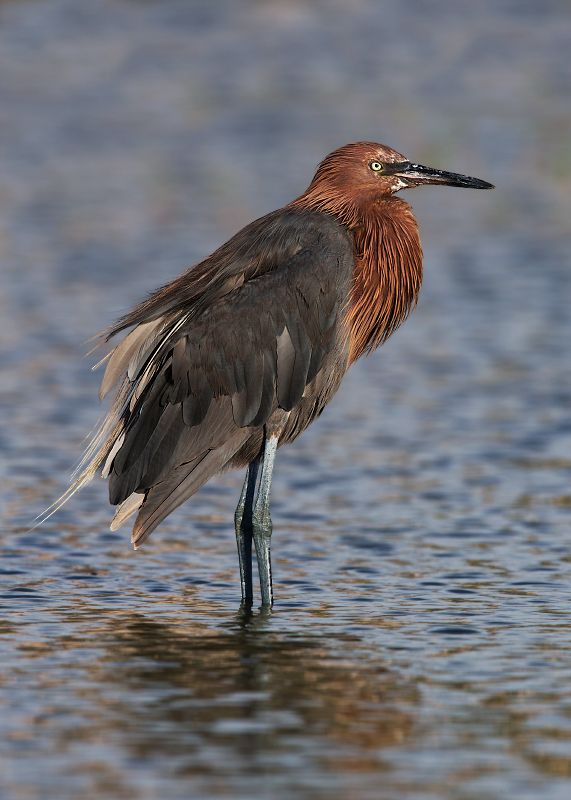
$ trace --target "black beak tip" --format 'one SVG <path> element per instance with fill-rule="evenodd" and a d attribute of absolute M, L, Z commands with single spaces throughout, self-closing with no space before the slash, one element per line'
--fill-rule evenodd
<path fill-rule="evenodd" d="M 412 163 L 408 163 L 408 167 L 401 172 L 402 177 L 409 180 L 411 186 L 417 186 L 425 184 L 436 184 L 460 187 L 463 188 L 486 189 L 495 189 L 494 185 L 486 181 L 466 175 L 448 172 Z"/>
<path fill-rule="evenodd" d="M 494 185 L 486 181 L 477 178 L 451 173 L 449 178 L 446 180 L 447 173 L 441 173 L 444 177 L 444 183 L 453 186 L 457 186 L 463 188 L 483 189 L 484 190 L 495 189 Z"/>

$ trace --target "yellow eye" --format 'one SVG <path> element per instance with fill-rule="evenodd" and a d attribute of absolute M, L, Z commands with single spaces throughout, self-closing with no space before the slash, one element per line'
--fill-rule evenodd
<path fill-rule="evenodd" d="M 376 172 L 380 172 L 384 169 L 384 165 L 381 162 L 374 160 L 369 163 L 369 167 L 374 171 Z"/>

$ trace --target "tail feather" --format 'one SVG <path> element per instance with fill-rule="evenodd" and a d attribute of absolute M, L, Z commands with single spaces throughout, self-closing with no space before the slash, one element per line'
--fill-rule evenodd
<path fill-rule="evenodd" d="M 129 497 L 118 506 L 109 529 L 113 531 L 117 530 L 126 520 L 140 508 L 145 498 L 145 494 L 141 493 L 133 492 Z"/>
<path fill-rule="evenodd" d="M 133 527 L 132 542 L 137 550 L 152 532 L 169 514 L 197 491 L 208 479 L 221 470 L 251 435 L 251 429 L 240 429 L 221 447 L 208 451 L 192 461 L 178 467 L 164 480 L 152 487 L 147 494 Z"/>

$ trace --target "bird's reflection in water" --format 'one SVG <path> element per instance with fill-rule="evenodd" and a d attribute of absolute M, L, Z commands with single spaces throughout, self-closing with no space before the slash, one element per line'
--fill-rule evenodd
<path fill-rule="evenodd" d="M 360 664 L 356 648 L 361 644 L 358 639 L 332 642 L 323 638 L 282 634 L 272 629 L 270 612 L 243 609 L 219 628 L 204 635 L 186 635 L 182 630 L 135 615 L 115 622 L 101 633 L 106 655 L 98 670 L 98 679 L 89 685 L 101 695 L 101 705 L 95 697 L 92 706 L 99 709 L 99 729 L 107 727 L 128 758 L 145 759 L 161 757 L 170 760 L 178 773 L 239 774 L 280 769 L 284 758 L 294 767 L 296 759 L 315 760 L 315 769 L 322 770 L 326 761 L 333 768 L 367 769 L 367 751 L 371 757 L 370 769 L 379 770 L 379 749 L 399 743 L 413 735 L 412 714 L 407 710 L 418 703 L 418 689 L 369 659 Z"/>

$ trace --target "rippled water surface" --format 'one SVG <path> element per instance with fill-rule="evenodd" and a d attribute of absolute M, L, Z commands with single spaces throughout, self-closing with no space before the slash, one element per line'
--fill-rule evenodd
<path fill-rule="evenodd" d="M 340 798 L 351 800 L 565 800 L 571 796 L 571 429 L 569 220 L 571 208 L 571 9 L 562 1 L 411 2 L 116 0 L 17 0 L 0 3 L 0 346 L 1 372 L 0 713 L 0 795 L 1 799 Z M 432 187 L 407 194 L 422 227 L 426 278 L 418 310 L 384 348 L 352 368 L 334 402 L 298 442 L 278 454 L 272 497 L 275 609 L 241 613 L 232 517 L 243 476 L 233 472 L 214 479 L 133 553 L 126 527 L 111 533 L 105 482 L 97 480 L 40 527 L 30 530 L 31 520 L 63 492 L 86 435 L 98 420 L 97 384 L 83 343 L 150 291 L 205 255 L 246 222 L 290 200 L 305 188 L 318 161 L 336 146 L 357 139 L 381 140 L 421 163 L 474 175 L 498 184 L 494 193 Z"/>

